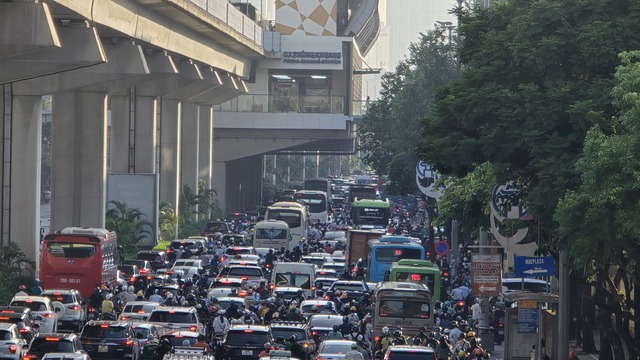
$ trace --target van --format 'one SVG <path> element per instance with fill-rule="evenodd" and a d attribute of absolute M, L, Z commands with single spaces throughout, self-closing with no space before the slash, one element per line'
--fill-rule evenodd
<path fill-rule="evenodd" d="M 315 264 L 297 262 L 275 262 L 272 274 L 272 282 L 277 287 L 297 287 L 305 291 L 305 296 L 310 297 L 314 296 L 315 270 Z"/>
<path fill-rule="evenodd" d="M 280 249 L 282 248 L 289 249 L 289 243 L 291 240 L 291 236 L 288 224 L 283 221 L 270 219 L 272 220 L 264 220 L 259 222 L 255 225 L 255 229 L 253 237 L 253 244 L 255 248 L 267 248 Z"/>

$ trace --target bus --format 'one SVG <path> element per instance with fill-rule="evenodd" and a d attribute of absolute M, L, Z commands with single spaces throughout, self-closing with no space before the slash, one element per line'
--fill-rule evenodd
<path fill-rule="evenodd" d="M 406 282 L 412 282 L 424 284 L 431 290 L 435 301 L 440 301 L 441 287 L 441 273 L 439 267 L 430 261 L 426 260 L 402 259 L 397 262 L 392 264 L 389 275 L 389 281 Z"/>
<path fill-rule="evenodd" d="M 384 280 L 385 273 L 390 270 L 392 263 L 397 262 L 401 259 L 410 259 L 425 260 L 425 249 L 419 242 L 411 238 L 404 236 L 395 236 L 390 235 L 384 236 L 377 239 L 368 241 L 367 267 L 368 281 L 375 282 L 379 282 Z"/>
<path fill-rule="evenodd" d="M 331 187 L 331 183 L 329 179 L 323 178 L 314 178 L 305 180 L 303 186 L 303 190 L 312 190 L 321 191 L 326 193 L 328 198 L 330 199 L 332 194 Z"/>
<path fill-rule="evenodd" d="M 361 200 L 355 197 L 351 207 L 351 218 L 354 226 L 360 229 L 376 229 L 385 228 L 389 225 L 390 211 L 390 204 L 388 200 L 377 200 L 365 199 Z"/>
<path fill-rule="evenodd" d="M 260 248 L 271 248 L 279 251 L 282 248 L 288 249 L 291 238 L 289 227 L 286 222 L 278 220 L 270 220 L 265 220 L 257 222 L 254 229 L 253 240 L 253 247 L 257 249 Z"/>
<path fill-rule="evenodd" d="M 349 203 L 353 203 L 356 198 L 361 200 L 365 199 L 369 199 L 373 200 L 378 198 L 377 193 L 376 187 L 371 185 L 351 185 L 349 192 Z"/>
<path fill-rule="evenodd" d="M 428 332 L 432 331 L 434 326 L 432 299 L 431 291 L 424 284 L 401 282 L 383 282 L 375 289 L 373 299 L 374 303 L 373 314 L 373 335 L 376 342 L 380 341 L 382 334 L 382 328 L 386 326 L 393 330 L 401 327 L 403 330 L 403 335 L 412 337 L 418 334 L 422 326 L 426 327 Z"/>
<path fill-rule="evenodd" d="M 325 192 L 313 190 L 300 190 L 294 194 L 294 200 L 307 206 L 309 211 L 310 221 L 314 223 L 318 222 L 322 224 L 329 223 L 330 203 Z"/>
<path fill-rule="evenodd" d="M 76 289 L 86 298 L 90 297 L 95 288 L 106 282 L 111 283 L 116 280 L 120 255 L 115 232 L 97 228 L 68 227 L 47 235 L 43 239 L 40 261 L 39 279 L 43 288 L 54 289 Z"/>
<path fill-rule="evenodd" d="M 267 208 L 265 215 L 265 219 L 279 220 L 284 221 L 288 225 L 290 232 L 291 240 L 285 250 L 293 250 L 297 246 L 305 242 L 308 238 L 308 232 L 310 223 L 308 210 L 305 205 L 295 202 L 276 202 Z"/>

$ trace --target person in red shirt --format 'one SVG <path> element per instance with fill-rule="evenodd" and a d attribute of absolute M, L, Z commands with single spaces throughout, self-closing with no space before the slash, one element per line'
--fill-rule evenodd
<path fill-rule="evenodd" d="M 578 354 L 577 350 L 575 346 L 571 346 L 570 349 L 568 359 L 571 360 L 579 360 L 578 355 Z"/>

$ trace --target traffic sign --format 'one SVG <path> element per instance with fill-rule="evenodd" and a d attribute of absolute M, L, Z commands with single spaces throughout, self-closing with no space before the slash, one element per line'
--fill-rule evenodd
<path fill-rule="evenodd" d="M 501 255 L 491 255 L 473 254 L 471 263 L 472 279 L 472 294 L 479 296 L 498 296 L 502 289 L 501 278 L 502 268 Z"/>
<path fill-rule="evenodd" d="M 435 246 L 435 250 L 436 254 L 443 256 L 447 254 L 449 252 L 450 248 L 447 242 L 445 241 L 438 241 Z"/>
<path fill-rule="evenodd" d="M 555 275 L 555 269 L 554 258 L 550 256 L 544 257 L 515 256 L 514 267 L 515 277 L 532 277 L 551 276 Z"/>

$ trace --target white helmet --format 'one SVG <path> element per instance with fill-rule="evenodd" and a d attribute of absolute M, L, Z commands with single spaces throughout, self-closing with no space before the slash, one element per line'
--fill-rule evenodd
<path fill-rule="evenodd" d="M 109 292 L 106 296 L 106 299 L 109 300 L 114 296 L 110 293 Z"/>
<path fill-rule="evenodd" d="M 444 334 L 449 334 L 450 332 L 450 328 L 449 330 L 448 328 L 444 330 Z"/>
<path fill-rule="evenodd" d="M 128 286 L 127 292 L 129 293 L 133 293 L 135 289 L 134 290 L 134 286 L 130 285 L 131 286 Z"/>
<path fill-rule="evenodd" d="M 174 297 L 174 295 L 170 292 L 168 292 L 166 296 L 167 299 L 173 299 Z"/>
<path fill-rule="evenodd" d="M 386 326 L 385 325 L 382 329 L 382 333 L 385 334 L 385 335 L 390 333 L 390 331 L 388 327 Z"/>

